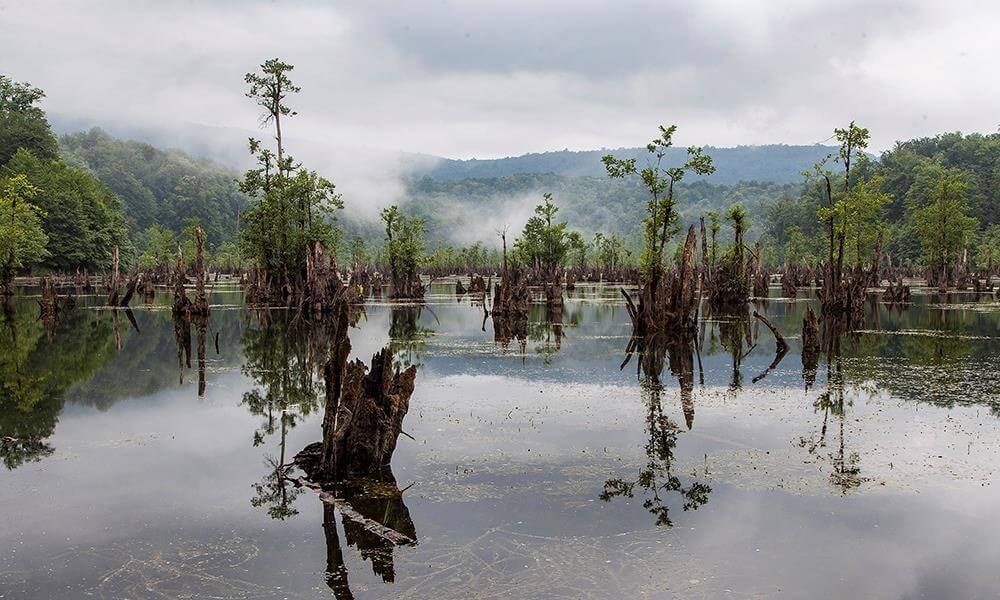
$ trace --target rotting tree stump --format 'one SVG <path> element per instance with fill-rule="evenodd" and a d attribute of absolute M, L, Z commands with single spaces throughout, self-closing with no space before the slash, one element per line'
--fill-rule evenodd
<path fill-rule="evenodd" d="M 414 388 L 416 365 L 401 371 L 393 366 L 393 353 L 388 347 L 373 355 L 370 368 L 359 360 L 348 363 L 346 358 L 350 351 L 350 344 L 346 336 L 346 322 L 342 321 L 344 332 L 341 341 L 324 367 L 326 386 L 326 402 L 323 426 L 323 441 L 311 444 L 296 456 L 296 461 L 313 482 L 331 482 L 351 476 L 379 474 L 390 462 L 399 436 L 402 432 L 402 422 L 409 408 L 409 400 Z M 319 461 L 307 459 L 318 449 L 320 453 Z"/>

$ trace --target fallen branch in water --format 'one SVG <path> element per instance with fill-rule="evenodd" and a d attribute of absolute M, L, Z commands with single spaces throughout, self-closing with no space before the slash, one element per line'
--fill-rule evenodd
<path fill-rule="evenodd" d="M 335 506 L 343 517 L 356 523 L 367 531 L 395 545 L 416 545 L 416 540 L 363 515 L 356 510 L 345 500 L 337 497 L 331 492 L 324 489 L 321 485 L 311 482 L 303 477 L 298 477 L 296 482 L 317 492 L 322 502 Z"/>
<path fill-rule="evenodd" d="M 754 318 L 758 319 L 771 331 L 775 338 L 777 347 L 777 353 L 782 354 L 786 353 L 788 349 L 788 345 L 781 333 L 772 325 L 768 319 L 754 310 L 753 315 Z"/>

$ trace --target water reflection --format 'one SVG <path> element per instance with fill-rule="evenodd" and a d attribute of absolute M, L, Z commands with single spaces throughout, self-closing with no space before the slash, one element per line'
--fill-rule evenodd
<path fill-rule="evenodd" d="M 389 327 L 390 349 L 394 354 L 398 365 L 404 368 L 413 365 L 420 365 L 421 355 L 424 351 L 427 344 L 427 340 L 435 331 L 421 324 L 421 316 L 425 309 L 437 320 L 436 314 L 428 306 L 416 304 L 396 305 L 391 308 L 391 322 Z"/>
<path fill-rule="evenodd" d="M 293 485 L 289 473 L 293 467 L 286 453 L 287 433 L 319 408 L 323 386 L 319 378 L 334 334 L 333 320 L 314 322 L 293 317 L 283 311 L 273 314 L 265 311 L 255 315 L 259 325 L 247 329 L 241 340 L 244 357 L 243 373 L 254 381 L 255 387 L 244 393 L 241 402 L 250 414 L 261 418 L 261 423 L 251 436 L 254 448 L 266 444 L 269 437 L 277 434 L 276 449 L 263 457 L 268 471 L 261 480 L 253 485 L 254 493 L 250 504 L 265 509 L 271 518 L 282 520 L 298 514 L 292 503 L 303 490 Z"/>
<path fill-rule="evenodd" d="M 403 498 L 403 491 L 399 488 L 390 470 L 386 470 L 377 478 L 357 478 L 348 480 L 332 488 L 326 487 L 321 497 L 323 504 L 323 526 L 327 552 L 326 569 L 326 582 L 338 599 L 353 598 L 348 579 L 348 571 L 344 558 L 336 518 L 339 511 L 346 543 L 350 547 L 355 547 L 362 559 L 369 562 L 373 573 L 386 583 L 395 582 L 394 552 L 397 545 L 415 545 L 417 541 L 416 529 Z"/>
<path fill-rule="evenodd" d="M 633 352 L 638 354 L 637 368 L 640 378 L 640 392 L 646 411 L 645 427 L 648 438 L 644 450 L 648 461 L 639 471 L 636 478 L 613 478 L 606 481 L 600 498 L 608 502 L 618 497 L 634 498 L 637 493 L 644 495 L 642 506 L 653 515 L 657 526 L 671 526 L 669 495 L 675 492 L 681 497 L 683 511 L 695 510 L 707 502 L 712 489 L 709 485 L 696 480 L 684 482 L 674 469 L 674 454 L 680 429 L 663 411 L 662 400 L 665 390 L 660 378 L 666 360 L 672 373 L 678 380 L 680 402 L 688 430 L 693 427 L 694 419 L 693 383 L 695 346 L 693 338 L 664 336 L 660 335 L 647 339 L 631 339 L 622 370 L 627 365 Z"/>
<path fill-rule="evenodd" d="M 46 440 L 52 435 L 63 407 L 66 392 L 76 383 L 87 380 L 110 361 L 114 354 L 113 328 L 99 313 L 92 311 L 66 311 L 52 331 L 38 317 L 38 312 L 22 301 L 21 306 L 7 310 L 0 329 L 0 457 L 7 469 L 14 469 L 28 462 L 38 461 L 54 452 L 54 447 Z"/>

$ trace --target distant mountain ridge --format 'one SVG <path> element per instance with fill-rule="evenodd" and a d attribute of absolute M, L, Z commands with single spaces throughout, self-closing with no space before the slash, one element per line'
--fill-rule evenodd
<path fill-rule="evenodd" d="M 581 151 L 562 150 L 496 159 L 441 159 L 426 162 L 430 165 L 415 169 L 415 175 L 445 181 L 452 181 L 470 178 L 492 178 L 520 174 L 533 174 L 548 173 L 570 177 L 606 175 L 600 158 L 608 153 L 620 158 L 637 158 L 640 166 L 651 158 L 645 148 L 621 148 Z M 813 164 L 836 151 L 836 147 L 820 145 L 763 145 L 759 146 L 740 146 L 729 148 L 705 147 L 705 152 L 711 156 L 717 171 L 709 177 L 689 176 L 687 180 L 695 181 L 703 179 L 715 184 L 727 185 L 752 181 L 784 184 L 801 182 L 804 171 L 811 170 Z M 664 165 L 671 166 L 682 164 L 687 150 L 682 147 L 669 148 Z"/>

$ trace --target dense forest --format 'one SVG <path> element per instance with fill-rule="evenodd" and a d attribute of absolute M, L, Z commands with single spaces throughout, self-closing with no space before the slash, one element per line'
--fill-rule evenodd
<path fill-rule="evenodd" d="M 124 216 L 132 232 L 139 232 L 156 225 L 178 233 L 194 221 L 205 231 L 210 249 L 222 243 L 235 241 L 239 214 L 247 205 L 246 197 L 236 187 L 237 172 L 209 160 L 194 158 L 179 150 L 162 150 L 140 142 L 115 139 L 98 128 L 86 132 L 64 135 L 59 138 L 59 151 L 65 163 L 91 173 L 121 198 Z"/>

